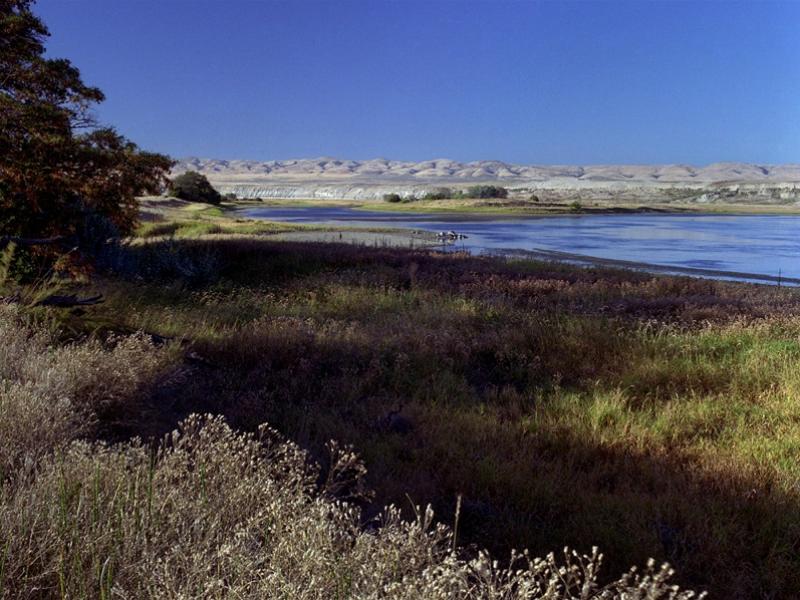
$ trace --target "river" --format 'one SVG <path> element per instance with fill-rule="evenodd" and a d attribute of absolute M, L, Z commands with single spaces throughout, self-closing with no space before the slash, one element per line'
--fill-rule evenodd
<path fill-rule="evenodd" d="M 624 214 L 607 214 L 536 217 L 485 216 L 365 211 L 344 207 L 314 207 L 292 208 L 245 208 L 239 212 L 245 217 L 296 223 L 336 225 L 344 227 L 399 228 L 434 232 L 453 231 L 468 236 L 449 246 L 475 252 L 530 253 L 534 256 L 558 258 L 575 262 L 590 262 L 595 258 L 610 264 L 619 261 L 619 266 L 651 265 L 662 271 L 700 275 L 771 281 L 800 282 L 800 215 Z"/>

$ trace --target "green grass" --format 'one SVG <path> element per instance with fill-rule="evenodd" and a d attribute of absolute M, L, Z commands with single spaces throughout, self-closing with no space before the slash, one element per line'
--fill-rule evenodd
<path fill-rule="evenodd" d="M 166 237 L 174 237 L 180 239 L 192 239 L 212 235 L 228 235 L 251 236 L 267 235 L 290 232 L 343 232 L 394 233 L 396 229 L 378 228 L 356 228 L 273 222 L 257 219 L 240 218 L 232 212 L 243 207 L 263 206 L 263 203 L 225 202 L 219 206 L 188 202 L 169 198 L 154 197 L 143 200 L 143 213 L 147 218 L 141 221 L 134 233 L 134 239 L 148 239 Z M 314 204 L 300 202 L 297 206 Z M 277 205 L 285 205 L 279 201 Z"/>
<path fill-rule="evenodd" d="M 800 513 L 800 419 L 800 295 L 796 290 L 540 263 L 324 244 L 275 242 L 266 237 L 207 236 L 213 226 L 217 233 L 259 233 L 274 226 L 216 218 L 147 223 L 140 235 L 151 239 L 128 249 L 148 261 L 147 279 L 122 274 L 97 279 L 80 293 L 103 292 L 106 302 L 82 315 L 76 325 L 92 338 L 139 330 L 173 339 L 176 376 L 144 390 L 136 405 L 137 419 L 103 429 L 117 436 L 159 437 L 192 411 L 222 413 L 235 428 L 252 431 L 267 420 L 323 463 L 329 439 L 351 444 L 364 459 L 375 500 L 363 507 L 368 518 L 386 504 L 432 503 L 441 519 L 452 524 L 457 497 L 462 497 L 458 540 L 488 548 L 502 558 L 515 546 L 540 554 L 569 545 L 588 552 L 594 544 L 605 550 L 610 575 L 653 557 L 674 564 L 680 583 L 710 590 L 718 597 L 789 597 L 800 585 L 800 563 L 796 551 Z M 209 264 L 202 279 L 181 277 L 170 261 L 191 272 L 192 260 Z M 410 426 L 395 430 L 389 415 L 397 410 Z"/>
<path fill-rule="evenodd" d="M 295 226 L 291 224 L 243 220 L 239 221 L 227 220 L 209 220 L 194 219 L 190 220 L 174 220 L 159 222 L 144 222 L 136 229 L 136 236 L 142 238 L 150 238 L 166 236 L 174 236 L 178 238 L 196 238 L 204 235 L 225 234 L 253 235 L 266 234 L 271 234 L 289 231 L 303 230 L 303 226 Z"/>
<path fill-rule="evenodd" d="M 229 204 L 225 208 L 256 207 L 269 207 L 273 206 L 302 208 L 339 206 L 363 210 L 385 212 L 415 212 L 435 214 L 458 214 L 538 216 L 561 216 L 573 214 L 598 214 L 620 212 L 640 212 L 716 214 L 797 214 L 800 210 L 795 203 L 775 204 L 728 203 L 700 204 L 692 200 L 696 194 L 687 197 L 647 203 L 626 201 L 616 201 L 612 199 L 590 200 L 580 200 L 581 206 L 577 211 L 572 205 L 573 201 L 569 199 L 536 203 L 522 198 L 494 199 L 474 199 L 418 200 L 411 202 L 394 203 L 377 200 L 281 199 L 272 199 L 261 201 L 242 200 Z"/>
<path fill-rule="evenodd" d="M 652 556 L 673 563 L 683 584 L 709 588 L 722 597 L 784 594 L 800 585 L 794 543 L 800 510 L 797 483 L 800 472 L 800 422 L 795 417 L 800 401 L 800 297 L 794 290 L 531 263 L 336 246 L 222 239 L 184 242 L 189 256 L 213 250 L 219 258 L 213 280 L 191 285 L 174 279 L 148 283 L 109 279 L 94 284 L 108 299 L 86 319 L 177 338 L 203 360 L 184 384 L 170 391 L 170 411 L 149 408 L 139 426 L 143 436 L 167 431 L 179 415 L 199 410 L 224 413 L 234 426 L 248 430 L 267 420 L 320 458 L 329 438 L 352 444 L 365 461 L 376 496 L 373 506 L 430 502 L 447 522 L 459 494 L 465 497 L 459 534 L 464 542 L 487 546 L 502 557 L 511 547 L 527 547 L 539 554 L 567 544 L 587 551 L 595 543 L 605 550 L 611 574 Z M 409 433 L 394 433 L 379 424 L 397 408 L 414 425 Z"/>

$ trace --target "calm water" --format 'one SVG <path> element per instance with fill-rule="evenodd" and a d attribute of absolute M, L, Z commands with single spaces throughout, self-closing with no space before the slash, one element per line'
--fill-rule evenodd
<path fill-rule="evenodd" d="M 452 230 L 467 235 L 468 239 L 457 242 L 456 246 L 478 252 L 503 250 L 556 251 L 614 260 L 634 261 L 678 269 L 702 269 L 770 276 L 800 278 L 800 216 L 700 215 L 648 215 L 642 214 L 547 217 L 489 218 L 470 216 L 445 216 L 425 214 L 369 212 L 340 207 L 314 208 L 255 208 L 242 211 L 248 217 L 299 223 L 322 223 L 342 226 L 393 227 L 439 232 Z"/>

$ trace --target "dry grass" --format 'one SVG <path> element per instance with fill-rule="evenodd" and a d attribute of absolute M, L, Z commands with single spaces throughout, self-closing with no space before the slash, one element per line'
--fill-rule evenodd
<path fill-rule="evenodd" d="M 559 562 L 551 554 L 544 559 L 514 556 L 510 569 L 498 567 L 484 552 L 470 559 L 456 551 L 451 530 L 434 523 L 430 509 L 418 509 L 416 519 L 407 521 L 391 506 L 366 528 L 359 508 L 342 501 L 368 498 L 363 484 L 364 466 L 349 449 L 330 442 L 327 468 L 323 474 L 299 447 L 263 425 L 256 435 L 236 433 L 221 418 L 192 416 L 154 447 L 135 440 L 114 446 L 77 440 L 90 432 L 89 423 L 104 421 L 110 407 L 135 402 L 143 383 L 162 371 L 168 352 L 155 350 L 138 337 L 113 340 L 109 349 L 94 341 L 59 347 L 43 328 L 26 323 L 16 311 L 3 307 L 0 316 L 4 345 L 0 362 L 3 391 L 0 416 L 0 458 L 5 471 L 0 489 L 0 598 L 555 598 L 692 598 L 667 584 L 672 571 L 649 564 L 642 574 L 633 571 L 604 586 L 596 580 L 602 557 L 567 552 Z"/>
<path fill-rule="evenodd" d="M 602 559 L 596 552 L 586 557 L 567 552 L 560 562 L 553 556 L 532 560 L 525 555 L 512 558 L 512 570 L 501 568 L 484 554 L 467 561 L 454 552 L 452 534 L 445 526 L 434 526 L 430 509 L 420 512 L 413 522 L 404 521 L 395 508 L 386 509 L 375 529 L 364 531 L 359 510 L 332 499 L 316 486 L 317 474 L 297 447 L 262 427 L 258 438 L 233 432 L 220 418 L 189 417 L 154 453 L 136 442 L 113 448 L 76 443 L 41 463 L 34 483 L 4 493 L 0 516 L 4 556 L 0 562 L 0 598 L 432 598 L 582 598 L 691 598 L 695 595 L 669 586 L 670 569 L 649 564 L 643 575 L 633 571 L 608 585 L 598 585 L 596 575 Z M 332 471 L 352 471 L 352 456 L 345 453 Z"/>
<path fill-rule="evenodd" d="M 93 287 L 107 295 L 108 303 L 82 318 L 85 330 L 141 330 L 174 337 L 172 367 L 157 388 L 141 384 L 135 402 L 138 419 L 126 418 L 126 433 L 166 433 L 192 412 L 222 413 L 236 430 L 254 432 L 267 420 L 330 470 L 325 444 L 332 438 L 353 445 L 365 461 L 374 501 L 359 500 L 365 521 L 378 516 L 384 504 L 397 504 L 412 521 L 417 518 L 405 497 L 431 504 L 446 523 L 453 523 L 457 496 L 464 497 L 459 517 L 459 543 L 490 548 L 495 556 L 506 557 L 511 547 L 526 547 L 539 556 L 566 545 L 588 552 L 595 543 L 608 553 L 607 575 L 653 558 L 675 564 L 680 583 L 727 598 L 788 597 L 800 586 L 796 553 L 800 507 L 797 488 L 800 429 L 795 415 L 800 397 L 800 298 L 793 290 L 458 256 L 324 245 L 222 239 L 215 241 L 154 242 L 133 248 L 132 269 Z M 119 440 L 123 428 L 106 426 L 114 411 L 97 418 L 100 435 Z M 397 410 L 409 427 L 394 427 L 391 414 Z M 136 278 L 137 265 L 147 265 L 146 283 Z M 459 569 L 478 553 L 469 549 Z M 176 356 L 179 339 L 184 344 L 182 361 Z M 414 592 L 416 579 L 401 584 Z"/>
<path fill-rule="evenodd" d="M 141 335 L 109 340 L 102 344 L 97 340 L 59 347 L 53 334 L 42 327 L 31 325 L 20 312 L 10 307 L 0 306 L 0 383 L 0 440 L 0 473 L 12 476 L 32 472 L 39 458 L 60 448 L 79 436 L 106 433 L 123 424 L 125 420 L 140 419 L 138 398 L 149 384 L 162 378 L 168 365 L 172 362 L 168 352 L 155 350 Z"/>

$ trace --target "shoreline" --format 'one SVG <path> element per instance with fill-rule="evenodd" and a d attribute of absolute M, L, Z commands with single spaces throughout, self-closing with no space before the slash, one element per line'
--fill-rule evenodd
<path fill-rule="evenodd" d="M 540 248 L 536 249 L 465 247 L 437 238 L 433 232 L 412 230 L 406 228 L 388 229 L 376 229 L 352 227 L 345 227 L 332 230 L 293 231 L 270 234 L 270 238 L 282 241 L 300 241 L 324 243 L 338 243 L 416 249 L 440 250 L 444 252 L 462 251 L 477 255 L 550 261 L 589 267 L 618 268 L 655 274 L 693 277 L 734 281 L 758 284 L 800 286 L 800 278 L 695 267 L 688 267 L 600 257 L 569 252 Z M 461 220 L 451 217 L 455 221 Z"/>
<path fill-rule="evenodd" d="M 466 252 L 474 256 L 553 262 L 578 266 L 631 270 L 655 275 L 682 276 L 755 284 L 800 287 L 800 278 L 780 277 L 772 275 L 666 265 L 618 259 L 611 259 L 561 251 L 542 249 L 529 250 L 509 248 L 494 249 L 486 248 L 473 249 L 457 246 L 453 243 L 444 243 L 426 235 L 399 228 L 394 232 L 355 229 L 331 231 L 299 231 L 268 234 L 269 239 L 290 242 L 330 243 L 416 250 L 431 250 L 443 252 Z"/>
<path fill-rule="evenodd" d="M 800 278 L 781 277 L 770 275 L 688 267 L 662 265 L 650 263 L 617 259 L 610 259 L 560 251 L 540 249 L 532 250 L 510 249 L 494 249 L 482 255 L 539 260 L 547 260 L 583 266 L 593 266 L 605 268 L 619 268 L 646 272 L 654 274 L 697 277 L 706 279 L 727 280 L 748 283 L 800 286 Z"/>
<path fill-rule="evenodd" d="M 245 202 L 227 202 L 217 207 L 199 205 L 161 198 L 143 198 L 143 206 L 158 212 L 159 220 L 172 221 L 176 216 L 200 218 L 200 222 L 215 226 L 236 225 L 231 231 L 207 232 L 212 238 L 222 235 L 263 237 L 283 241 L 355 244 L 364 246 L 451 251 L 467 251 L 471 254 L 548 261 L 605 268 L 619 268 L 656 274 L 684 276 L 772 285 L 800 286 L 800 278 L 695 267 L 684 267 L 618 259 L 613 259 L 541 248 L 534 249 L 498 248 L 466 248 L 438 238 L 435 232 L 397 227 L 357 227 L 278 221 L 241 214 L 247 209 L 336 207 L 356 209 L 355 202 L 323 203 L 318 202 L 289 205 L 285 203 Z M 533 219 L 553 217 L 584 217 L 604 214 L 686 216 L 788 216 L 775 213 L 748 215 L 741 213 L 643 211 L 637 212 L 621 211 L 617 208 L 605 212 L 532 214 L 519 213 L 499 214 L 467 212 L 429 213 L 424 215 L 439 214 L 453 221 L 488 221 L 502 219 Z M 401 220 L 405 211 L 384 211 L 388 220 L 393 212 Z M 249 232 L 248 222 L 265 226 Z M 205 232 L 199 231 L 191 237 L 205 237 Z"/>
<path fill-rule="evenodd" d="M 446 215 L 452 219 L 460 215 L 467 217 L 484 217 L 489 218 L 501 216 L 521 217 L 585 216 L 610 214 L 677 215 L 701 216 L 706 215 L 728 215 L 777 216 L 800 215 L 800 206 L 795 204 L 675 204 L 655 203 L 651 205 L 632 203 L 596 203 L 576 209 L 569 204 L 553 203 L 543 203 L 539 205 L 523 201 L 494 202 L 485 200 L 467 201 L 460 200 L 422 201 L 395 204 L 386 202 L 340 199 L 288 199 L 239 200 L 222 204 L 225 210 L 235 211 L 250 208 L 348 208 L 358 211 L 370 211 L 393 214 L 417 213 L 435 215 Z"/>

